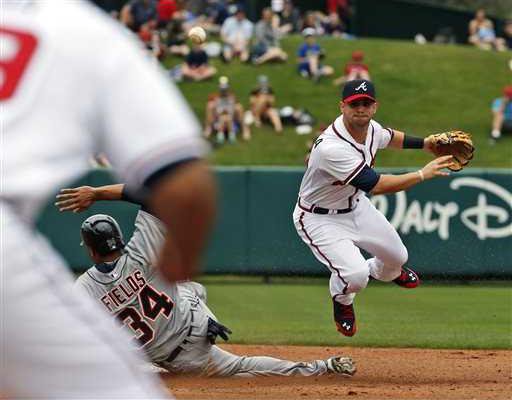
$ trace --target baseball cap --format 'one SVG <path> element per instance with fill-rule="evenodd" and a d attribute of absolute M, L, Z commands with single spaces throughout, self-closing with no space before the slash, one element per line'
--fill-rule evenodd
<path fill-rule="evenodd" d="M 364 52 L 361 50 L 355 50 L 352 54 L 352 60 L 358 62 L 362 61 L 364 58 Z"/>
<path fill-rule="evenodd" d="M 229 88 L 229 81 L 228 77 L 224 76 L 221 76 L 219 79 L 219 88 L 221 89 L 225 89 Z"/>
<path fill-rule="evenodd" d="M 311 36 L 315 36 L 316 32 L 314 28 L 308 27 L 309 28 L 305 28 L 302 32 L 302 35 L 305 37 Z"/>
<path fill-rule="evenodd" d="M 258 84 L 263 85 L 264 85 L 268 84 L 269 80 L 267 76 L 265 75 L 259 75 L 257 81 L 258 79 Z"/>
<path fill-rule="evenodd" d="M 511 99 L 512 99 L 512 85 L 507 85 L 509 86 L 505 86 L 503 90 L 503 94 L 507 97 Z"/>
<path fill-rule="evenodd" d="M 343 102 L 348 103 L 363 98 L 367 98 L 376 101 L 375 88 L 372 82 L 367 80 L 354 80 L 346 83 L 343 89 L 342 98 Z"/>

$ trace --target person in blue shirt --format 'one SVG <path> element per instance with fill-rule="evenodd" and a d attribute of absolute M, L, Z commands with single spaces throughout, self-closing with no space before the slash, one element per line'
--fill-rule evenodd
<path fill-rule="evenodd" d="M 333 75 L 334 70 L 331 66 L 323 65 L 320 62 L 324 55 L 324 54 L 320 46 L 316 41 L 316 31 L 312 28 L 305 28 L 302 33 L 304 37 L 304 41 L 298 51 L 298 69 L 301 76 L 307 78 L 311 78 L 315 81 L 318 81 L 321 76 Z"/>
<path fill-rule="evenodd" d="M 503 132 L 512 133 L 512 85 L 504 87 L 503 93 L 503 97 L 498 98 L 493 101 L 492 106 L 492 111 L 493 115 L 491 137 L 495 140 L 500 138 Z"/>

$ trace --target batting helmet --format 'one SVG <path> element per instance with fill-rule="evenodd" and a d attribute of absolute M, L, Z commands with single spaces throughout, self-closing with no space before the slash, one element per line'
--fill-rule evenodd
<path fill-rule="evenodd" d="M 97 214 L 88 218 L 82 223 L 81 230 L 82 245 L 84 244 L 98 253 L 103 256 L 108 254 L 114 251 L 122 249 L 125 245 L 123 238 L 122 232 L 116 220 L 108 215 L 101 214 Z"/>

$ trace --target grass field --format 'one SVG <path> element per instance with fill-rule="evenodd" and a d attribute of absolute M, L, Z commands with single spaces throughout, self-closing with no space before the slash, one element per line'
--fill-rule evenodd
<path fill-rule="evenodd" d="M 420 288 L 408 291 L 391 284 L 370 283 L 369 287 L 357 296 L 355 304 L 359 332 L 352 338 L 345 338 L 336 332 L 332 318 L 332 306 L 328 291 L 327 280 L 299 281 L 295 283 L 266 284 L 248 281 L 223 283 L 222 279 L 204 279 L 208 292 L 208 303 L 219 319 L 233 330 L 232 343 L 343 346 L 453 348 L 494 349 L 512 349 L 512 287 L 508 284 L 485 283 L 470 285 L 424 283 Z"/>
<path fill-rule="evenodd" d="M 474 134 L 477 150 L 472 166 L 479 167 L 512 167 L 512 138 L 505 138 L 499 145 L 491 147 L 488 142 L 490 127 L 490 104 L 493 98 L 500 96 L 502 87 L 511 81 L 512 75 L 507 65 L 512 53 L 485 52 L 468 46 L 416 45 L 410 42 L 373 39 L 346 41 L 340 39 L 322 38 L 321 43 L 327 52 L 325 63 L 334 66 L 338 75 L 354 49 L 363 49 L 367 55 L 366 60 L 377 88 L 380 106 L 376 119 L 386 125 L 418 135 L 455 128 L 464 129 Z M 293 36 L 283 41 L 283 46 L 290 56 L 288 63 L 256 67 L 235 62 L 226 66 L 218 60 L 213 61 L 221 73 L 230 77 L 232 87 L 246 107 L 250 88 L 255 84 L 257 75 L 264 74 L 268 75 L 277 94 L 278 106 L 291 105 L 295 107 L 305 107 L 321 122 L 330 123 L 338 114 L 339 91 L 328 78 L 316 84 L 298 77 L 295 66 L 295 53 L 302 38 Z M 305 144 L 311 135 L 299 136 L 291 129 L 287 129 L 283 137 L 275 137 L 267 127 L 254 132 L 254 139 L 249 143 L 241 143 L 216 150 L 212 160 L 219 165 L 302 165 L 306 148 Z M 216 90 L 217 79 L 203 83 L 181 83 L 180 88 L 193 107 L 201 121 L 207 94 Z M 405 157 L 402 152 L 383 151 L 377 160 L 377 166 L 413 166 L 423 164 L 427 159 L 426 155 L 412 151 Z M 182 61 L 171 58 L 164 63 L 168 66 L 174 65 Z"/>

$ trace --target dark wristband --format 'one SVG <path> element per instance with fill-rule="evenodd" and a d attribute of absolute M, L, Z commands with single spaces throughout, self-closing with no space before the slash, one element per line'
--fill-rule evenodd
<path fill-rule="evenodd" d="M 143 205 L 143 202 L 131 195 L 127 190 L 126 185 L 123 188 L 121 195 L 121 200 L 132 203 L 138 205 Z"/>
<path fill-rule="evenodd" d="M 404 135 L 403 144 L 403 148 L 406 149 L 423 149 L 424 145 L 424 138 L 419 138 L 417 137 Z"/>

